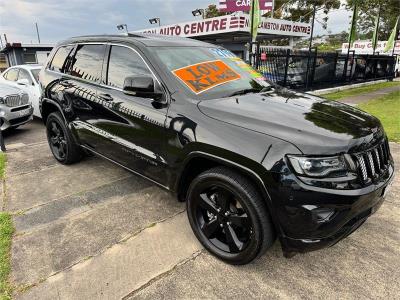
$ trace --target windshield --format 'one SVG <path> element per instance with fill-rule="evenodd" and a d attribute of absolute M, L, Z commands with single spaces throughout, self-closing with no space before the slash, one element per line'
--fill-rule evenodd
<path fill-rule="evenodd" d="M 39 73 L 41 69 L 32 69 L 31 72 L 37 84 L 39 81 Z"/>
<path fill-rule="evenodd" d="M 192 48 L 184 47 L 158 47 L 152 49 L 153 53 L 159 58 L 161 62 L 176 79 L 180 86 L 197 98 L 203 100 L 227 97 L 238 94 L 253 93 L 261 92 L 270 85 L 263 76 L 242 60 L 226 49 L 201 47 Z"/>

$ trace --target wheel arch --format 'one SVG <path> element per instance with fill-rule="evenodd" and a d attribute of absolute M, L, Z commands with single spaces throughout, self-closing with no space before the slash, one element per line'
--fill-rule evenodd
<path fill-rule="evenodd" d="M 196 151 L 189 154 L 186 158 L 181 169 L 180 175 L 177 180 L 175 185 L 175 189 L 180 197 L 179 200 L 184 200 L 182 196 L 184 197 L 189 185 L 190 185 L 191 180 L 201 173 L 216 166 L 225 166 L 234 170 L 242 174 L 250 177 L 253 183 L 255 183 L 260 192 L 262 196 L 270 201 L 270 195 L 267 188 L 263 182 L 260 176 L 254 171 L 242 165 L 227 159 L 211 154 L 199 151 Z"/>
<path fill-rule="evenodd" d="M 46 124 L 47 119 L 50 114 L 54 112 L 59 112 L 66 123 L 66 119 L 64 114 L 60 106 L 56 101 L 46 98 L 44 98 L 41 103 L 41 113 L 44 124 Z"/>
<path fill-rule="evenodd" d="M 175 186 L 175 190 L 177 193 L 179 201 L 185 201 L 187 191 L 192 180 L 197 176 L 203 172 L 217 166 L 225 166 L 243 175 L 248 177 L 262 197 L 265 202 L 277 234 L 281 232 L 278 220 L 275 215 L 271 198 L 267 188 L 259 175 L 253 170 L 235 162 L 209 153 L 198 151 L 196 151 L 189 154 L 185 160 L 181 169 L 180 175 L 177 180 Z"/>

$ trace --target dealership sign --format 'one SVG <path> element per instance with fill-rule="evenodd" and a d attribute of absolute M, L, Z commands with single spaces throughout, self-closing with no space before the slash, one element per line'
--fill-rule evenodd
<path fill-rule="evenodd" d="M 243 15 L 234 16 L 230 15 L 196 21 L 151 28 L 137 31 L 135 32 L 185 37 L 194 37 L 224 33 L 241 32 L 250 32 L 250 25 L 249 16 L 242 14 Z M 310 37 L 311 26 L 309 23 L 295 22 L 285 20 L 269 18 L 262 18 L 262 21 L 259 27 L 258 34 L 260 35 L 264 34 L 285 36 L 306 37 Z"/>
<path fill-rule="evenodd" d="M 371 41 L 355 41 L 350 49 L 351 51 L 355 51 L 355 54 L 373 54 L 373 45 Z M 375 50 L 375 53 L 378 53 L 382 55 L 392 55 L 392 50 L 384 54 L 384 50 L 386 46 L 387 42 L 388 41 L 379 41 Z M 396 43 L 395 50 L 394 54 L 400 54 L 400 43 L 399 39 Z M 343 54 L 347 54 L 348 50 L 348 43 L 343 43 L 342 48 L 342 52 Z"/>
<path fill-rule="evenodd" d="M 219 11 L 224 12 L 229 12 L 246 11 L 250 11 L 251 4 L 251 0 L 219 0 L 219 4 L 218 7 Z M 260 9 L 266 11 L 272 11 L 273 9 L 273 5 L 274 1 L 272 0 L 259 0 L 260 5 Z"/>

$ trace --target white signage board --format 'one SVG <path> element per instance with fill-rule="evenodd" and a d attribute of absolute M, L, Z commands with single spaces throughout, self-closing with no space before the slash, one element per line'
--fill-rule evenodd
<path fill-rule="evenodd" d="M 373 53 L 373 48 L 372 41 L 355 41 L 350 49 L 351 51 L 355 50 L 355 54 L 367 54 L 372 55 Z M 381 55 L 392 55 L 392 50 L 388 51 L 390 52 L 384 53 L 385 46 L 386 48 L 387 41 L 379 41 L 376 48 L 375 53 L 379 53 Z M 400 54 L 400 40 L 396 42 L 395 50 L 394 54 Z M 348 50 L 348 43 L 343 43 L 342 46 L 342 52 L 343 54 L 347 54 Z"/>
<path fill-rule="evenodd" d="M 207 19 L 196 21 L 181 23 L 135 31 L 133 32 L 142 33 L 160 34 L 162 35 L 186 37 L 193 37 L 216 34 L 235 32 L 250 32 L 250 23 L 249 16 L 241 14 L 242 15 L 230 15 Z M 294 22 L 286 20 L 268 18 L 262 18 L 258 33 L 261 34 L 267 34 L 283 36 L 306 37 L 310 37 L 311 27 L 310 23 Z"/>

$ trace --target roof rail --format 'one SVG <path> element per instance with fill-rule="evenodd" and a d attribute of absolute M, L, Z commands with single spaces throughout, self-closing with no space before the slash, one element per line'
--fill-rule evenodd
<path fill-rule="evenodd" d="M 127 32 L 127 33 L 124 34 L 127 35 L 129 37 L 143 37 L 141 38 L 146 37 L 144 35 L 140 34 Z"/>

